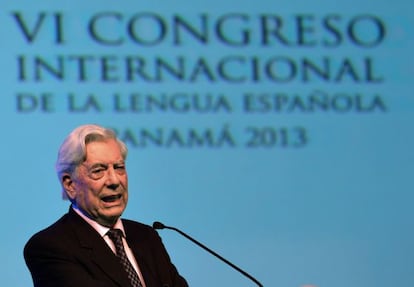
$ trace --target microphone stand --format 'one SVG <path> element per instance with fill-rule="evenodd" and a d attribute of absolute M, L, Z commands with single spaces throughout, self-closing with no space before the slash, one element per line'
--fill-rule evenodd
<path fill-rule="evenodd" d="M 173 230 L 179 233 L 200 247 L 207 251 L 227 264 L 248 278 L 254 282 L 260 287 L 264 286 L 256 279 L 245 271 L 240 268 L 221 256 L 214 251 L 209 248 L 193 238 L 177 228 L 165 225 L 160 222 L 154 222 L 153 224 L 153 228 L 156 229 L 168 229 Z"/>

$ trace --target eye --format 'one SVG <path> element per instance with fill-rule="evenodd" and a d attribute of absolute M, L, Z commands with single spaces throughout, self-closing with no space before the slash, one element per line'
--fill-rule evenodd
<path fill-rule="evenodd" d="M 95 168 L 91 170 L 91 173 L 98 173 L 106 171 L 104 170 L 106 169 L 101 167 L 99 168 Z"/>
<path fill-rule="evenodd" d="M 125 164 L 116 164 L 118 165 L 114 165 L 114 170 L 119 174 L 124 174 L 126 169 Z"/>
<path fill-rule="evenodd" d="M 92 178 L 97 179 L 98 179 L 104 176 L 107 168 L 106 168 L 102 166 L 98 167 L 96 167 L 91 169 L 89 172 Z"/>

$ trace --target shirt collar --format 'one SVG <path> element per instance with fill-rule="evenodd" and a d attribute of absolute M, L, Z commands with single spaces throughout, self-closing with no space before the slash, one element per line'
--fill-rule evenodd
<path fill-rule="evenodd" d="M 79 210 L 76 206 L 72 205 L 73 210 L 90 225 L 102 236 L 100 237 L 104 237 L 111 228 L 102 225 L 83 214 L 81 210 Z M 126 237 L 122 221 L 119 217 L 118 219 L 112 228 L 115 229 L 120 229 L 122 232 L 124 237 Z"/>

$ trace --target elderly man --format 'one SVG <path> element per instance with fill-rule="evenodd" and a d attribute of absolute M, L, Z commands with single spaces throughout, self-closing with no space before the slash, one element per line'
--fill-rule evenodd
<path fill-rule="evenodd" d="M 31 273 L 35 287 L 116 287 L 183 287 L 188 286 L 184 278 L 179 275 L 157 233 L 149 226 L 133 221 L 120 218 L 126 207 L 128 199 L 128 180 L 125 162 L 127 154 L 127 146 L 117 138 L 113 131 L 96 125 L 85 125 L 77 128 L 65 139 L 59 151 L 56 166 L 57 173 L 63 189 L 63 197 L 71 201 L 70 211 L 52 225 L 36 234 L 27 243 L 24 250 L 26 263 Z"/>

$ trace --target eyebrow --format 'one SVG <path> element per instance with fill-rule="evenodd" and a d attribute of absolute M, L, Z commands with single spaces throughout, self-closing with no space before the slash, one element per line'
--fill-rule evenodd
<path fill-rule="evenodd" d="M 125 165 L 125 161 L 119 161 L 121 162 L 107 163 L 99 162 L 92 164 L 89 166 L 90 168 L 99 167 L 108 167 L 110 165 L 116 166 L 117 165 Z"/>

